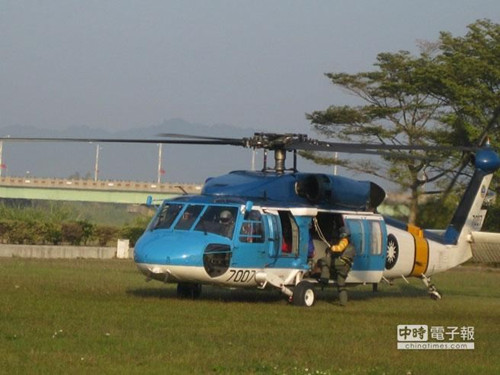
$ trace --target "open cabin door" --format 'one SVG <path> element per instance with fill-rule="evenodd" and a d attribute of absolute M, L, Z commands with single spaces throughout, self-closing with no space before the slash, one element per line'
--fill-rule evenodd
<path fill-rule="evenodd" d="M 381 216 L 372 216 L 344 215 L 343 218 L 351 233 L 351 240 L 356 250 L 356 256 L 355 256 L 352 269 L 348 277 L 347 282 L 354 283 L 378 283 L 381 279 L 385 266 L 385 262 L 387 246 L 387 232 L 385 224 Z"/>
<path fill-rule="evenodd" d="M 281 249 L 281 227 L 279 217 L 277 214 L 273 214 L 267 213 L 265 216 L 265 220 L 268 237 L 267 236 L 268 244 L 267 248 L 268 250 L 268 256 L 271 258 L 276 258 L 279 256 Z"/>
<path fill-rule="evenodd" d="M 276 266 L 300 268 L 307 268 L 307 264 L 309 253 L 309 245 L 312 241 L 310 229 L 312 225 L 312 220 L 317 214 L 317 209 L 307 208 L 299 208 L 281 209 L 265 209 L 265 218 L 270 230 L 270 235 L 269 240 L 274 244 L 269 246 L 269 256 L 273 258 L 277 261 Z"/>
<path fill-rule="evenodd" d="M 296 219 L 290 210 L 273 210 L 271 211 L 266 211 L 266 220 L 269 231 L 269 239 L 270 243 L 269 250 L 269 256 L 273 258 L 283 258 L 298 257 L 300 253 L 300 229 Z"/>

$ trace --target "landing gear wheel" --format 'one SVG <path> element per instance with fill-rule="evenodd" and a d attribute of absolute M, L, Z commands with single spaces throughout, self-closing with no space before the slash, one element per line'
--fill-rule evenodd
<path fill-rule="evenodd" d="M 440 292 L 439 292 L 433 285 L 431 289 L 430 287 L 428 292 L 430 297 L 430 298 L 434 300 L 438 300 L 442 299 L 442 296 Z"/>
<path fill-rule="evenodd" d="M 422 274 L 421 277 L 422 280 L 428 289 L 428 293 L 430 297 L 434 300 L 440 300 L 442 297 L 441 293 L 438 291 L 434 284 L 432 284 L 430 278 Z"/>
<path fill-rule="evenodd" d="M 307 281 L 302 281 L 296 285 L 293 292 L 292 300 L 292 304 L 296 306 L 302 306 L 311 307 L 315 303 L 316 297 L 315 292 L 311 283 Z"/>
<path fill-rule="evenodd" d="M 201 284 L 193 283 L 178 283 L 177 288 L 177 297 L 186 299 L 188 298 L 192 299 L 196 299 L 200 297 L 202 288 Z"/>

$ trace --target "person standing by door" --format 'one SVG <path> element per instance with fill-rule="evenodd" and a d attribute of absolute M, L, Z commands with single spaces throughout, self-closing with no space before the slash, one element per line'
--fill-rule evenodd
<path fill-rule="evenodd" d="M 322 260 L 320 281 L 325 284 L 327 284 L 330 277 L 336 282 L 339 296 L 339 302 L 341 306 L 345 306 L 347 304 L 348 298 L 346 286 L 346 280 L 354 259 L 355 253 L 355 249 L 351 241 L 351 236 L 349 231 L 345 226 L 340 228 L 339 233 L 339 242 L 335 245 L 330 246 L 328 254 Z"/>

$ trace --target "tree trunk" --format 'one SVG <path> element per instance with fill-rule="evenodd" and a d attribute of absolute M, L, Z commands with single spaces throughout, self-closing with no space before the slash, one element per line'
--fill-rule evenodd
<path fill-rule="evenodd" d="M 418 202 L 420 194 L 418 185 L 414 184 L 411 188 L 410 207 L 410 211 L 408 219 L 408 223 L 414 225 L 415 225 L 418 215 Z"/>

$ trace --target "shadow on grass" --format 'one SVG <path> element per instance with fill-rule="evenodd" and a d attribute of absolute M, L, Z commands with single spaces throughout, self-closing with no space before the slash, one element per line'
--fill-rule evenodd
<path fill-rule="evenodd" d="M 271 289 L 261 290 L 250 288 L 237 288 L 231 289 L 208 285 L 202 286 L 202 293 L 198 300 L 229 302 L 260 303 L 267 303 L 288 302 L 288 297 L 276 289 Z M 427 298 L 427 292 L 425 288 L 406 284 L 401 284 L 383 288 L 375 292 L 367 287 L 354 287 L 348 288 L 349 298 L 351 300 L 366 301 L 379 299 L 408 297 L 409 298 Z M 177 294 L 176 287 L 172 285 L 162 287 L 150 287 L 129 289 L 125 292 L 129 295 L 142 298 L 165 299 L 182 299 Z M 321 289 L 318 285 L 315 289 L 317 300 L 329 302 L 337 300 L 337 288 L 332 286 Z"/>
<path fill-rule="evenodd" d="M 133 289 L 127 289 L 126 293 L 133 296 L 137 297 L 146 298 L 176 298 L 176 293 L 175 289 L 169 288 L 137 288 Z"/>
<path fill-rule="evenodd" d="M 239 289 L 230 289 L 207 285 L 202 286 L 202 293 L 198 300 L 202 300 L 226 302 L 262 303 L 275 303 L 281 301 L 286 301 L 288 297 L 276 290 L 265 290 L 247 289 L 243 288 Z M 177 292 L 175 287 L 170 286 L 162 288 L 144 288 L 128 289 L 126 293 L 133 296 L 143 298 L 176 299 L 190 299 L 177 297 Z"/>
<path fill-rule="evenodd" d="M 352 287 L 348 287 L 349 301 L 366 301 L 382 299 L 413 298 L 428 298 L 427 290 L 423 287 L 403 284 L 405 285 L 394 285 L 381 288 L 377 291 L 373 291 L 371 287 L 362 286 Z M 323 290 L 320 288 L 316 288 L 317 299 L 327 301 L 335 301 L 339 298 L 336 286 L 329 286 Z"/>

